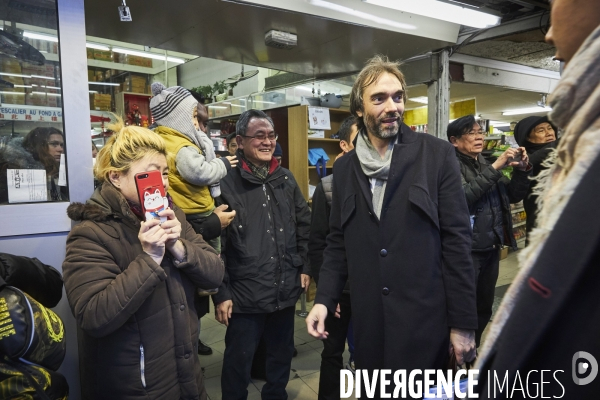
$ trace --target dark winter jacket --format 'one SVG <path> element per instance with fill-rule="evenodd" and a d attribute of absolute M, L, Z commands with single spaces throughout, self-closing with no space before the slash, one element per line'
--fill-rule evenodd
<path fill-rule="evenodd" d="M 310 266 L 307 256 L 307 250 L 310 222 L 310 212 L 306 202 L 291 172 L 279 166 L 278 162 L 273 158 L 270 165 L 270 173 L 264 183 L 251 172 L 244 160 L 221 181 L 221 196 L 225 204 L 229 204 L 229 209 L 236 211 L 235 218 L 225 230 L 222 239 L 222 253 L 226 267 L 225 277 L 219 291 L 213 298 L 215 305 L 227 300 L 233 300 L 233 312 L 252 313 L 272 312 L 294 305 L 303 291 L 300 280 L 300 274 L 310 275 Z"/>
<path fill-rule="evenodd" d="M 600 291 L 597 286 L 600 279 L 600 210 L 598 206 L 598 189 L 600 185 L 600 157 L 597 157 L 580 181 L 549 235 L 543 248 L 529 272 L 522 280 L 522 285 L 511 312 L 485 363 L 479 367 L 479 399 L 523 399 L 542 398 L 536 394 L 543 387 L 545 398 L 582 399 L 597 399 L 600 392 L 600 377 L 596 377 L 591 383 L 581 385 L 575 382 L 573 377 L 584 378 L 592 376 L 593 372 L 582 374 L 577 371 L 582 363 L 591 359 L 576 353 L 586 352 L 600 362 Z M 500 390 L 505 374 L 509 383 Z M 498 380 L 494 383 L 494 376 L 499 376 Z M 542 376 L 543 371 L 551 371 Z"/>
<path fill-rule="evenodd" d="M 7 285 L 13 286 L 25 292 L 46 307 L 51 308 L 56 306 L 62 297 L 62 291 L 63 283 L 61 273 L 54 268 L 41 262 L 36 258 L 32 258 L 4 253 L 0 253 L 0 279 L 4 280 Z"/>
<path fill-rule="evenodd" d="M 20 137 L 11 139 L 0 154 L 0 203 L 8 203 L 8 197 L 7 169 L 31 169 L 46 170 L 45 166 L 39 161 L 35 159 L 33 155 L 22 146 L 23 138 Z M 47 177 L 48 195 L 48 200 L 56 201 L 61 200 L 66 200 L 68 197 L 66 188 L 58 187 L 53 177 Z"/>
<path fill-rule="evenodd" d="M 542 146 L 526 143 L 525 146 L 529 156 L 529 161 L 532 165 L 532 178 L 537 177 L 542 170 L 545 169 L 542 164 L 546 159 L 551 151 L 557 147 L 559 141 L 555 141 L 542 145 Z M 529 233 L 535 226 L 537 218 L 537 196 L 532 195 L 533 189 L 537 186 L 537 181 L 531 181 L 529 189 L 523 202 L 527 220 L 526 226 L 527 232 L 527 237 L 529 237 Z"/>
<path fill-rule="evenodd" d="M 389 175 L 379 220 L 374 213 L 369 180 L 363 172 L 356 152 L 352 151 L 335 162 L 330 227 L 315 303 L 326 305 L 330 312 L 334 312 L 348 277 L 350 281 L 356 367 L 363 369 L 414 369 L 445 368 L 447 364 L 450 328 L 477 329 L 477 318 L 475 300 L 475 274 L 470 255 L 471 242 L 468 210 L 461 185 L 459 168 L 453 146 L 428 134 L 416 133 L 403 124 L 393 151 Z"/>
<path fill-rule="evenodd" d="M 531 168 L 527 171 L 513 169 L 512 179 L 508 180 L 501 172 L 495 169 L 480 154 L 476 160 L 455 150 L 460 164 L 462 182 L 469 210 L 470 215 L 474 217 L 472 251 L 487 251 L 495 249 L 500 245 L 510 245 L 514 250 L 518 249 L 512 230 L 513 226 L 510 204 L 519 202 L 525 198 L 529 185 L 529 178 L 532 172 Z M 494 206 L 494 200 L 491 196 L 499 196 L 500 202 L 501 216 L 497 215 L 498 208 Z"/>
<path fill-rule="evenodd" d="M 331 209 L 333 184 L 333 174 L 323 177 L 316 188 L 312 198 L 311 217 L 311 224 L 308 248 L 308 255 L 311 265 L 312 275 L 318 287 L 320 270 L 323 262 L 323 253 L 326 247 L 326 238 L 330 231 L 329 226 L 329 221 Z M 348 281 L 344 288 L 344 293 L 349 293 L 351 288 Z"/>
<path fill-rule="evenodd" d="M 208 289 L 218 287 L 223 276 L 224 268 L 217 254 L 188 224 L 182 211 L 175 206 L 175 213 L 182 226 L 181 240 L 187 251 L 186 259 L 176 267 L 168 251 L 159 265 L 144 251 L 138 238 L 140 222 L 130 209 L 124 197 L 109 183 L 104 183 L 86 204 L 74 203 L 69 206 L 68 213 L 71 219 L 82 222 L 74 227 L 67 238 L 66 256 L 63 266 L 66 293 L 78 326 L 79 352 L 82 394 L 83 399 L 194 399 L 205 398 L 203 379 L 197 355 L 198 321 L 193 299 L 198 288 Z"/>

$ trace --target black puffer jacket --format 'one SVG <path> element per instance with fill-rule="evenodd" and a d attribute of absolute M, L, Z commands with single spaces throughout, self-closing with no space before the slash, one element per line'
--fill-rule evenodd
<path fill-rule="evenodd" d="M 463 154 L 457 150 L 456 153 L 459 161 L 463 186 L 465 193 L 470 215 L 475 216 L 472 239 L 472 251 L 486 251 L 495 249 L 500 244 L 509 245 L 516 251 L 517 245 L 512 232 L 513 225 L 510 204 L 519 202 L 525 198 L 529 185 L 529 177 L 532 172 L 530 167 L 528 171 L 513 170 L 512 180 L 508 180 L 501 172 L 495 169 L 480 155 L 477 160 Z M 490 190 L 496 190 L 500 197 L 500 202 L 502 213 L 501 219 L 495 215 L 486 195 Z M 503 237 L 499 237 L 497 233 L 499 227 L 495 225 L 497 221 L 501 221 Z"/>
<path fill-rule="evenodd" d="M 301 272 L 310 276 L 310 266 L 307 256 L 307 249 L 310 224 L 310 210 L 291 172 L 279 166 L 276 160 L 272 159 L 269 176 L 264 183 L 251 173 L 245 162 L 241 161 L 239 166 L 231 171 L 220 183 L 223 202 L 236 212 L 235 218 L 224 232 L 222 239 L 222 252 L 226 267 L 225 277 L 219 291 L 213 298 L 215 305 L 227 300 L 233 300 L 233 312 L 252 313 L 272 312 L 294 305 L 302 292 L 300 277 Z"/>

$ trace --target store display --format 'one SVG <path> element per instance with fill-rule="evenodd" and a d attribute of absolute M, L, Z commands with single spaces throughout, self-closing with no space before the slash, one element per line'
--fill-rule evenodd
<path fill-rule="evenodd" d="M 526 234 L 526 212 L 524 211 L 523 202 L 519 202 L 511 205 L 511 211 L 513 226 L 513 235 L 518 245 L 525 242 Z"/>

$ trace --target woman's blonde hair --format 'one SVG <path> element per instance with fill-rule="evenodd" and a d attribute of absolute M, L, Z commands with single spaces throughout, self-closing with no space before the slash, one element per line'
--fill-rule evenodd
<path fill-rule="evenodd" d="M 114 115 L 115 121 L 106 127 L 114 133 L 104 147 L 98 152 L 94 169 L 94 176 L 99 182 L 110 181 L 109 177 L 111 172 L 120 172 L 127 174 L 132 164 L 148 155 L 157 154 L 161 154 L 165 156 L 168 162 L 169 157 L 164 140 L 156 133 L 146 128 L 135 126 L 124 126 L 122 118 Z"/>

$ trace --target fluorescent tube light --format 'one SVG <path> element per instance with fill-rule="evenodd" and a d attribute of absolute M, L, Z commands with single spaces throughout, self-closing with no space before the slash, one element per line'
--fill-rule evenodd
<path fill-rule="evenodd" d="M 31 78 L 31 75 L 27 75 L 19 74 L 8 73 L 0 72 L 0 75 L 3 76 L 21 77 L 24 78 Z"/>
<path fill-rule="evenodd" d="M 24 31 L 22 36 L 32 39 L 44 40 L 54 42 L 58 42 L 58 38 L 55 36 L 50 35 L 46 34 Z"/>
<path fill-rule="evenodd" d="M 224 102 L 221 104 L 226 104 L 231 106 L 244 108 L 247 106 L 243 105 L 233 104 L 229 102 Z"/>
<path fill-rule="evenodd" d="M 40 92 L 34 91 L 35 92 L 31 92 L 31 94 L 39 95 L 56 96 L 61 96 L 61 94 L 53 93 Z"/>
<path fill-rule="evenodd" d="M 428 97 L 424 96 L 419 96 L 421 97 L 408 98 L 409 102 L 410 101 L 416 102 L 424 104 L 428 104 Z"/>
<path fill-rule="evenodd" d="M 207 105 L 211 108 L 209 109 L 227 109 L 227 107 L 221 106 L 214 106 L 209 104 Z"/>
<path fill-rule="evenodd" d="M 108 46 L 99 44 L 91 43 L 86 42 L 86 48 L 99 49 L 97 50 L 108 51 L 111 49 Z"/>
<path fill-rule="evenodd" d="M 121 48 L 113 48 L 113 52 L 129 55 L 139 56 L 142 57 L 160 60 L 165 61 L 165 56 L 155 53 L 146 52 L 127 49 Z M 177 63 L 185 63 L 185 60 L 179 58 L 171 57 L 166 57 L 167 61 Z"/>
<path fill-rule="evenodd" d="M 88 82 L 89 85 L 96 85 L 113 86 L 120 86 L 120 84 L 118 83 L 100 82 Z"/>
<path fill-rule="evenodd" d="M 44 76 L 36 75 L 32 75 L 28 78 L 34 78 L 50 80 L 55 80 L 55 78 L 53 77 Z"/>
<path fill-rule="evenodd" d="M 257 103 L 270 104 L 277 104 L 276 102 L 264 101 L 257 100 L 253 100 L 253 102 Z"/>
<path fill-rule="evenodd" d="M 310 4 L 319 7 L 328 9 L 367 20 L 381 25 L 385 25 L 399 29 L 412 30 L 416 29 L 416 26 L 409 24 L 402 23 L 392 20 L 380 17 L 361 11 L 356 10 L 352 8 L 343 6 L 338 4 L 325 1 L 321 0 L 308 0 Z"/>
<path fill-rule="evenodd" d="M 61 90 L 61 88 L 59 87 L 48 86 L 44 86 L 42 85 L 41 87 L 49 89 Z"/>
<path fill-rule="evenodd" d="M 14 85 L 15 88 L 19 87 L 22 88 L 32 88 L 32 86 L 30 85 Z"/>
<path fill-rule="evenodd" d="M 494 127 L 503 127 L 510 126 L 510 124 L 509 122 L 491 121 L 490 120 L 490 125 Z"/>
<path fill-rule="evenodd" d="M 496 25 L 500 22 L 500 17 L 466 8 L 434 0 L 361 0 L 364 2 L 378 6 L 394 9 L 431 18 L 450 22 L 476 28 L 484 28 Z"/>
<path fill-rule="evenodd" d="M 89 93 L 98 93 L 98 91 L 90 90 L 89 89 Z"/>
<path fill-rule="evenodd" d="M 539 107 L 532 107 L 519 109 L 509 110 L 502 112 L 502 115 L 507 115 L 505 116 L 514 115 L 519 115 L 524 114 L 537 113 L 548 112 L 552 110 L 552 108 L 550 107 L 541 107 L 537 106 Z"/>
<path fill-rule="evenodd" d="M 11 95 L 15 94 L 20 95 L 25 95 L 25 93 L 23 92 L 14 92 L 4 91 L 0 91 L 0 94 L 4 94 Z"/>

